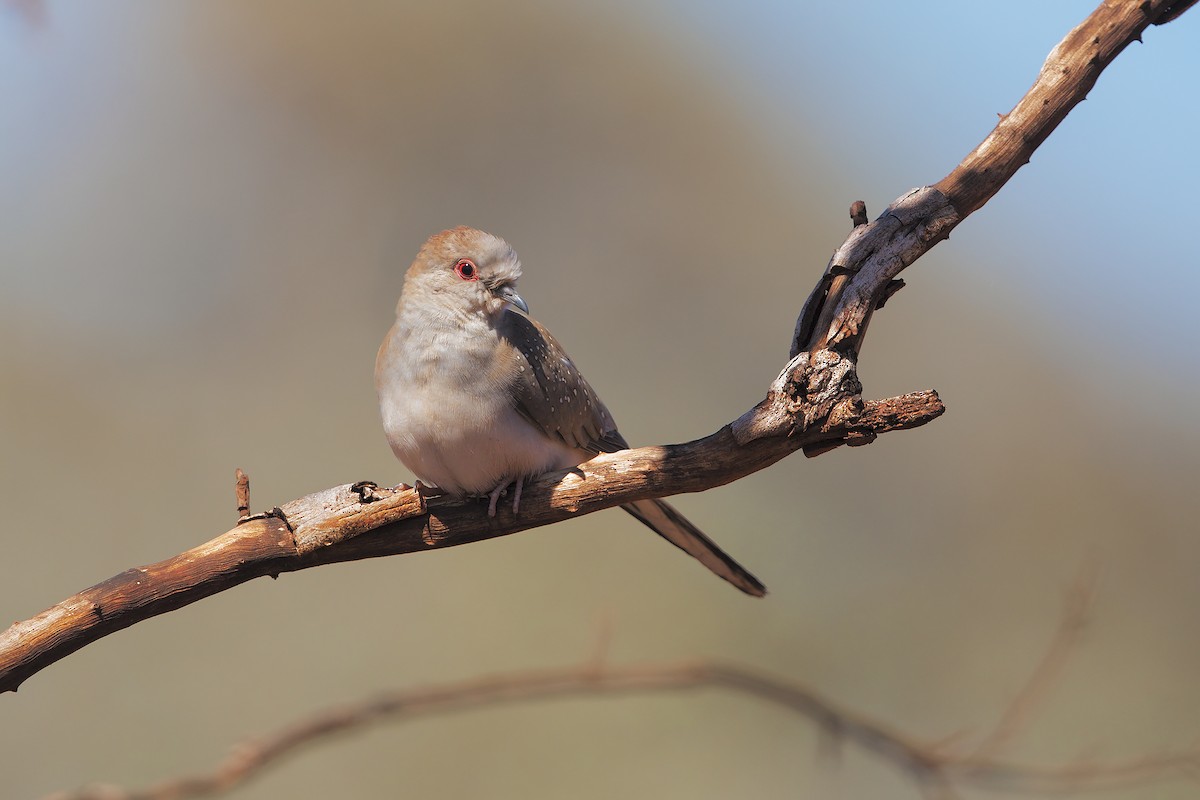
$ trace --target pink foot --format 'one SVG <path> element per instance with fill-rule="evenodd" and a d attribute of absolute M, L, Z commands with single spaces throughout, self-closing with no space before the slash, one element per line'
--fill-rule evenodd
<path fill-rule="evenodd" d="M 488 495 L 489 499 L 488 514 L 489 517 L 495 517 L 498 499 L 510 483 L 506 481 L 495 487 Z"/>
<path fill-rule="evenodd" d="M 519 513 L 519 507 L 524 480 L 523 476 L 519 476 L 513 481 L 505 481 L 500 484 L 487 495 L 489 499 L 488 514 L 489 517 L 495 517 L 499 497 L 507 490 L 509 486 L 514 486 L 514 497 L 512 506 L 513 514 L 516 515 Z"/>
<path fill-rule="evenodd" d="M 519 507 L 523 485 L 523 476 L 519 476 L 516 481 L 512 508 L 514 516 L 518 515 L 519 511 Z"/>

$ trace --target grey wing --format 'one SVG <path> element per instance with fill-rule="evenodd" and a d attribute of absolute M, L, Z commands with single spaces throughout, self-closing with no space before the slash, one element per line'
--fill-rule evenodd
<path fill-rule="evenodd" d="M 552 438 L 559 439 L 568 445 L 595 453 L 626 449 L 628 445 L 618 431 L 610 413 L 559 344 L 547 330 L 532 318 L 510 309 L 503 316 L 500 332 L 513 346 L 518 364 L 518 376 L 514 392 L 517 411 Z"/>

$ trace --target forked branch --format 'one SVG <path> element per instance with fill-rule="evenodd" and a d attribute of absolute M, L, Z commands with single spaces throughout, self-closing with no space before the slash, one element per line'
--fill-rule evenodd
<path fill-rule="evenodd" d="M 25 678 L 102 636 L 254 578 L 329 563 L 453 546 L 509 534 L 638 499 L 701 491 L 736 480 L 801 449 L 812 456 L 842 445 L 868 444 L 880 433 L 919 426 L 939 416 L 944 409 L 935 392 L 929 391 L 864 403 L 855 367 L 870 317 L 897 286 L 896 276 L 996 193 L 1094 84 L 1099 73 L 1149 26 L 1176 18 L 1196 0 L 1109 0 L 1053 49 L 1033 87 L 978 148 L 940 182 L 898 198 L 876 221 L 855 226 L 807 300 L 797 322 L 791 358 L 760 404 L 712 435 L 686 444 L 649 447 L 600 456 L 570 472 L 547 474 L 526 488 L 519 518 L 507 512 L 488 519 L 478 503 L 423 498 L 413 491 L 383 489 L 367 484 L 337 487 L 290 503 L 244 523 L 199 547 L 157 564 L 131 569 L 73 596 L 0 634 L 0 691 L 14 691 Z"/>

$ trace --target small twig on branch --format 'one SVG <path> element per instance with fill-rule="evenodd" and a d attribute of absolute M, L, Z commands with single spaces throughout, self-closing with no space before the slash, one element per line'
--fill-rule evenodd
<path fill-rule="evenodd" d="M 1109 763 L 1078 763 L 1049 767 L 998 760 L 989 752 L 1018 734 L 1031 699 L 1017 700 L 1026 710 L 1006 712 L 989 739 L 993 743 L 963 756 L 946 747 L 922 741 L 849 710 L 807 686 L 738 665 L 707 660 L 612 667 L 604 662 L 612 627 L 605 622 L 593 651 L 581 664 L 557 669 L 520 671 L 440 685 L 384 693 L 367 700 L 328 708 L 261 738 L 244 742 L 210 772 L 168 781 L 138 791 L 103 785 L 53 795 L 45 800 L 179 800 L 229 791 L 303 746 L 386 719 L 392 721 L 536 700 L 616 694 L 647 694 L 717 688 L 757 698 L 794 712 L 819 726 L 823 741 L 853 744 L 909 774 L 929 797 L 955 797 L 954 789 L 970 787 L 1026 792 L 1079 792 L 1128 784 L 1189 777 L 1188 773 L 1200 767 L 1200 748 Z M 1043 688 L 1060 660 L 1075 643 L 1092 587 L 1087 574 L 1074 585 L 1054 640 L 1025 686 Z"/>
<path fill-rule="evenodd" d="M 432 498 L 426 508 L 419 492 L 379 490 L 375 501 L 341 486 L 291 502 L 170 560 L 124 572 L 0 633 L 0 692 L 15 690 L 25 678 L 102 636 L 262 575 L 275 575 L 321 564 L 453 546 L 512 533 L 635 500 L 710 489 L 758 471 L 801 448 L 809 457 L 844 445 L 868 444 L 881 433 L 925 424 L 945 411 L 935 392 L 926 391 L 880 401 L 863 402 L 855 364 L 871 314 L 895 287 L 896 276 L 996 193 L 1092 87 L 1101 71 L 1149 26 L 1180 16 L 1192 0 L 1110 0 L 1099 7 L 1052 51 L 1032 88 L 983 142 L 938 184 L 912 191 L 892 203 L 876 221 L 854 227 L 803 306 L 795 327 L 790 360 L 759 405 L 716 433 L 688 444 L 653 447 L 602 455 L 570 472 L 549 474 L 526 487 L 521 517 L 482 515 L 478 503 Z"/>
<path fill-rule="evenodd" d="M 850 207 L 850 214 L 853 226 L 856 227 L 868 224 L 868 219 L 866 206 L 864 201 L 859 200 L 853 202 Z"/>
<path fill-rule="evenodd" d="M 239 521 L 245 519 L 249 516 L 249 510 L 250 506 L 249 497 L 249 479 L 245 472 L 241 469 L 237 468 L 235 474 L 235 492 L 238 516 Z"/>

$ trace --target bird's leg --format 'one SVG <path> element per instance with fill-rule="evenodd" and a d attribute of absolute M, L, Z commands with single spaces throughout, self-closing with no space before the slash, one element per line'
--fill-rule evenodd
<path fill-rule="evenodd" d="M 517 479 L 515 485 L 514 496 L 512 508 L 514 516 L 518 515 L 524 477 L 521 474 Z"/>
<path fill-rule="evenodd" d="M 524 479 L 524 475 L 520 475 L 514 480 L 505 480 L 495 487 L 487 496 L 489 498 L 488 517 L 495 517 L 497 507 L 498 499 L 510 486 L 514 486 L 514 495 L 512 507 L 514 516 L 518 514 Z"/>
<path fill-rule="evenodd" d="M 489 517 L 495 517 L 498 499 L 499 497 L 511 483 L 511 481 L 505 480 L 498 485 L 487 495 L 489 499 L 488 514 Z"/>

